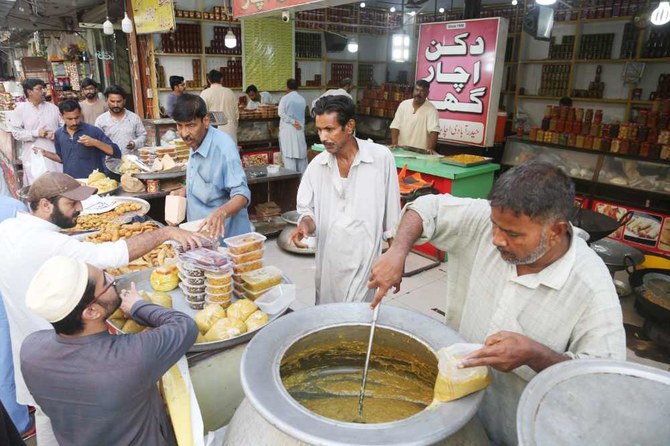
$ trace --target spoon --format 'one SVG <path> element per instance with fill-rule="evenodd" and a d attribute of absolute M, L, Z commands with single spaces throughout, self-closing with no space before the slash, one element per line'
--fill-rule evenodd
<path fill-rule="evenodd" d="M 365 362 L 362 381 L 361 386 L 359 397 L 358 420 L 362 420 L 364 399 L 365 395 L 365 391 L 367 380 L 371 352 L 374 336 L 376 325 L 381 304 L 378 304 L 375 308 L 373 312 L 372 321 L 368 345 Z"/>

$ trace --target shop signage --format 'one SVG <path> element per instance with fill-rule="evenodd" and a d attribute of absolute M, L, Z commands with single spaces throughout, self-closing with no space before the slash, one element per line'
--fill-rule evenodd
<path fill-rule="evenodd" d="M 440 132 L 438 138 L 442 141 L 486 147 L 493 146 L 498 105 L 503 73 L 505 45 L 507 35 L 508 23 L 504 17 L 421 24 L 417 52 L 416 80 L 423 79 L 430 83 L 429 100 L 437 107 L 440 124 Z"/>
<path fill-rule="evenodd" d="M 670 216 L 668 215 L 596 200 L 593 201 L 593 209 L 618 221 L 626 212 L 633 211 L 634 215 L 626 225 L 620 228 L 608 237 L 620 241 L 648 252 L 656 253 L 664 255 L 670 255 Z"/>
<path fill-rule="evenodd" d="M 157 0 L 153 1 L 139 0 L 131 0 L 133 12 L 133 19 L 135 27 L 135 32 L 139 34 L 164 33 L 169 32 L 174 30 L 176 26 L 175 22 L 173 0 Z"/>
<path fill-rule="evenodd" d="M 236 19 L 249 16 L 262 16 L 269 12 L 274 12 L 282 10 L 303 10 L 336 6 L 352 2 L 349 0 L 330 0 L 326 1 L 322 0 L 235 0 L 233 3 L 233 15 Z"/>

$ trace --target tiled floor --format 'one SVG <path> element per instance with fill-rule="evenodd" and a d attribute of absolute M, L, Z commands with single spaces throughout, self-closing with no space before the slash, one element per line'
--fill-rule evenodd
<path fill-rule="evenodd" d="M 443 321 L 443 315 L 434 310 L 443 311 L 445 307 L 446 291 L 446 280 L 448 263 L 443 263 L 439 266 L 410 277 L 404 278 L 399 293 L 389 295 L 383 303 L 418 311 L 438 320 Z M 314 305 L 314 257 L 288 253 L 280 249 L 274 240 L 268 240 L 266 247 L 266 264 L 276 265 L 283 270 L 297 286 L 297 293 L 296 300 L 292 306 L 294 310 Z M 624 322 L 638 326 L 642 325 L 642 319 L 635 311 L 633 307 L 634 298 L 630 296 L 621 299 L 624 318 Z M 627 360 L 666 370 L 670 370 L 670 365 L 638 357 L 629 348 Z M 410 254 L 407 261 L 406 270 L 412 270 L 430 262 L 417 254 Z M 624 280 L 626 276 L 620 277 L 616 277 Z"/>

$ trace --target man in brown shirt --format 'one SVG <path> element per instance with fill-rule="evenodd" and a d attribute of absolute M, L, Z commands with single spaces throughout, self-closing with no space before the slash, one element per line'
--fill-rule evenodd
<path fill-rule="evenodd" d="M 98 92 L 98 86 L 97 82 L 89 78 L 87 78 L 82 81 L 81 85 L 82 91 L 86 99 L 82 101 L 81 100 L 80 105 L 82 112 L 82 120 L 88 124 L 94 125 L 97 118 L 109 109 L 105 101 L 100 99 Z"/>

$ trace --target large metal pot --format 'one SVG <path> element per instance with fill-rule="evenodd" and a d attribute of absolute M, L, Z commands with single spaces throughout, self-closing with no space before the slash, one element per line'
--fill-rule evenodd
<path fill-rule="evenodd" d="M 377 424 L 362 424 L 338 421 L 315 414 L 294 400 L 283 385 L 280 371 L 285 358 L 303 347 L 306 351 L 319 346 L 325 350 L 342 343 L 367 341 L 371 316 L 368 304 L 352 304 L 348 303 L 317 306 L 295 312 L 279 319 L 268 326 L 251 341 L 243 357 L 241 367 L 242 384 L 246 398 L 233 417 L 226 434 L 225 445 L 272 444 L 295 445 L 313 444 L 326 445 L 401 445 L 454 444 L 451 440 L 458 438 L 461 444 L 488 444 L 481 426 L 469 422 L 476 412 L 484 394 L 480 391 L 458 400 L 423 410 L 408 418 Z M 378 320 L 374 346 L 397 349 L 398 355 L 410 354 L 426 368 L 436 367 L 436 352 L 440 347 L 464 341 L 456 332 L 443 324 L 419 313 L 389 305 L 382 308 Z"/>
<path fill-rule="evenodd" d="M 297 211 L 290 211 L 283 214 L 281 217 L 287 224 L 280 234 L 277 242 L 280 248 L 284 249 L 286 251 L 298 254 L 313 255 L 316 253 L 316 240 L 312 239 L 313 244 L 307 243 L 310 247 L 306 248 L 299 248 L 289 241 L 290 235 L 297 226 L 300 215 Z"/>

